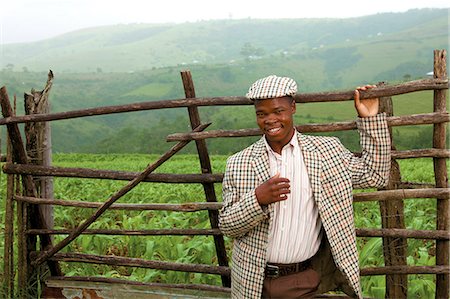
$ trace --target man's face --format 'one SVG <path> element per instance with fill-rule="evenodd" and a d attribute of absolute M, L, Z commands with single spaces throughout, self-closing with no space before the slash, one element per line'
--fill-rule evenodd
<path fill-rule="evenodd" d="M 256 119 L 259 127 L 266 137 L 266 139 L 274 151 L 280 153 L 282 148 L 290 141 L 294 133 L 293 115 L 295 114 L 296 110 L 295 101 L 290 97 L 281 97 L 283 98 L 278 98 L 263 100 L 256 100 L 255 103 Z"/>

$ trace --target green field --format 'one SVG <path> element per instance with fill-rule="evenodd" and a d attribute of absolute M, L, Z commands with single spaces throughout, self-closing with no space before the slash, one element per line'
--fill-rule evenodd
<path fill-rule="evenodd" d="M 160 236 L 141 237 L 131 236 L 104 236 L 84 235 L 78 238 L 63 250 L 93 254 L 122 256 L 187 263 L 217 264 L 212 237 L 197 236 L 193 237 L 185 236 L 170 237 Z M 89 228 L 118 229 L 199 228 L 210 228 L 207 212 L 182 213 L 158 211 L 108 211 Z M 214 275 L 192 274 L 173 271 L 161 271 L 124 267 L 100 266 L 76 263 L 61 263 L 65 275 L 101 276 L 148 282 L 197 283 L 220 285 L 220 277 Z M 122 203 L 166 203 L 205 202 L 202 185 L 188 184 L 142 183 L 118 202 Z M 126 155 L 56 154 L 54 158 L 54 165 L 68 167 L 86 167 L 98 169 L 109 169 L 129 171 L 140 171 L 157 159 L 158 155 Z M 103 202 L 127 182 L 85 179 L 55 178 L 55 198 L 70 200 L 95 201 Z M 435 229 L 436 209 L 436 199 L 420 199 L 418 200 L 405 200 L 405 218 L 407 229 Z M 406 161 L 399 161 L 404 181 L 434 182 L 432 159 L 417 159 Z M 434 241 L 408 239 L 408 265 L 433 265 L 435 261 Z M 384 264 L 382 255 L 381 238 L 358 238 L 361 267 L 381 266 Z M 93 209 L 65 208 L 55 207 L 55 227 L 60 228 L 74 228 L 93 213 Z M 377 203 L 355 203 L 356 226 L 362 228 L 379 228 L 381 224 L 379 208 Z M 186 155 L 177 155 L 156 171 L 162 173 L 199 173 L 199 163 L 196 156 Z M 416 298 L 429 298 L 434 296 L 434 275 L 409 275 L 409 296 Z M 384 277 L 380 276 L 362 277 L 364 295 L 384 299 Z M 223 173 L 227 156 L 216 155 L 211 158 L 214 173 Z M 0 249 L 3 254 L 4 203 L 0 209 Z M 1 174 L 1 196 L 5 199 L 5 175 Z M 216 193 L 221 201 L 221 185 L 216 184 Z M 231 248 L 231 241 L 226 238 L 227 248 Z M 64 236 L 55 236 L 55 242 L 61 240 Z M 3 269 L 3 259 L 0 257 L 0 265 Z"/>

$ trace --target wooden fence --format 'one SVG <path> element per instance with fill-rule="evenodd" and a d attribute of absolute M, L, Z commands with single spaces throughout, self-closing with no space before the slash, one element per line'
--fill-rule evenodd
<path fill-rule="evenodd" d="M 222 286 L 164 284 L 165 287 L 180 288 L 229 293 L 230 281 L 230 272 L 224 239 L 218 228 L 218 211 L 221 207 L 214 190 L 214 185 L 222 182 L 223 174 L 212 174 L 211 163 L 205 139 L 256 136 L 261 134 L 259 129 L 219 130 L 204 131 L 209 124 L 202 124 L 198 110 L 199 106 L 253 105 L 246 97 L 225 97 L 197 98 L 190 72 L 186 71 L 181 73 L 186 98 L 79 110 L 57 113 L 49 113 L 14 116 L 5 86 L 0 91 L 0 96 L 3 118 L 0 123 L 7 127 L 10 144 L 3 170 L 7 175 L 4 272 L 7 296 L 14 296 L 14 273 L 17 273 L 18 289 L 25 289 L 37 279 L 36 270 L 45 264 L 55 279 L 64 280 L 84 280 L 95 281 L 92 277 L 65 277 L 60 269 L 59 262 L 76 262 L 214 274 L 222 276 Z M 386 275 L 386 298 L 405 298 L 407 293 L 407 274 L 436 274 L 436 298 L 449 298 L 449 193 L 446 161 L 450 156 L 450 152 L 446 147 L 446 126 L 450 119 L 446 106 L 448 87 L 445 50 L 434 50 L 434 78 L 419 80 L 393 85 L 383 85 L 376 89 L 362 92 L 362 98 L 380 97 L 382 101 L 381 109 L 388 113 L 388 127 L 433 124 L 433 148 L 401 151 L 392 150 L 392 162 L 394 166 L 397 159 L 433 158 L 435 177 L 435 182 L 432 186 L 401 181 L 398 168 L 392 167 L 391 180 L 388 187 L 382 191 L 354 193 L 354 202 L 379 201 L 383 227 L 376 229 L 357 229 L 357 237 L 382 237 L 385 267 L 361 268 L 361 276 Z M 170 134 L 166 139 L 177 143 L 140 173 L 73 168 L 65 168 L 31 164 L 18 127 L 19 123 L 45 123 L 50 121 L 107 114 L 184 107 L 188 109 L 192 131 L 188 133 Z M 170 235 L 207 235 L 214 239 L 218 265 L 186 264 L 124 257 L 60 252 L 81 234 L 135 235 L 139 236 Z M 88 229 L 107 209 L 136 210 L 159 210 L 185 212 L 208 211 L 211 229 L 109 230 L 111 229 Z M 129 182 L 102 203 L 48 198 L 44 197 L 32 179 L 37 177 L 67 177 L 123 180 Z M 197 202 L 185 204 L 117 204 L 119 199 L 142 182 L 187 183 L 202 183 L 207 202 Z M 437 216 L 436 231 L 405 229 L 403 218 L 403 200 L 416 198 L 437 198 Z M 434 112 L 414 115 L 393 116 L 391 96 L 415 92 L 424 90 L 434 90 Z M 49 205 L 96 209 L 94 213 L 75 229 L 53 229 L 48 226 L 44 212 L 40 207 Z M 201 166 L 201 174 L 154 174 L 155 170 L 191 141 L 195 141 Z M 407 266 L 405 254 L 407 238 L 436 240 L 436 266 Z M 297 94 L 294 99 L 299 103 L 352 101 L 354 91 L 318 93 Z M 296 128 L 303 133 L 320 132 L 330 132 L 356 129 L 356 121 L 301 125 Z M 14 231 L 17 232 L 18 263 L 14 264 Z M 55 245 L 51 236 L 57 234 L 68 235 Z M 118 280 L 104 278 L 97 281 L 114 282 Z M 17 229 L 12 225 L 16 216 Z M 38 235 L 40 250 L 36 248 Z M 17 210 L 14 217 L 14 204 Z"/>

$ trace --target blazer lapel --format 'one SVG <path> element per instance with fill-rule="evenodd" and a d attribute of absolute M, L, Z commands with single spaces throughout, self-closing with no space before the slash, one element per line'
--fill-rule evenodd
<path fill-rule="evenodd" d="M 270 178 L 270 174 L 269 163 L 267 154 L 264 142 L 265 141 L 261 138 L 255 145 L 253 151 L 253 155 L 252 166 L 255 171 L 255 174 L 257 179 L 261 183 L 266 181 Z"/>
<path fill-rule="evenodd" d="M 321 159 L 316 147 L 307 136 L 297 132 L 300 147 L 302 152 L 303 157 L 307 170 L 310 181 L 311 186 L 314 196 L 314 198 L 320 210 L 321 205 L 320 204 L 321 200 L 320 196 L 321 192 L 320 191 L 321 185 L 320 181 L 322 164 Z"/>
<path fill-rule="evenodd" d="M 270 169 L 268 157 L 263 137 L 255 145 L 253 151 L 253 159 L 251 162 L 253 170 L 254 168 L 255 174 L 256 184 L 258 185 L 266 181 L 270 178 Z M 274 206 L 271 204 L 267 206 L 271 219 L 273 216 Z"/>

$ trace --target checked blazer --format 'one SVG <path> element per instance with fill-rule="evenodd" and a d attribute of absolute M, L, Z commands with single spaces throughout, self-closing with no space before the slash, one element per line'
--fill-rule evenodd
<path fill-rule="evenodd" d="M 384 187 L 387 183 L 390 170 L 390 139 L 385 113 L 358 119 L 357 123 L 362 151 L 361 157 L 357 157 L 343 146 L 336 137 L 309 136 L 296 132 L 310 181 L 314 199 L 317 205 L 325 234 L 323 242 L 329 245 L 325 251 L 331 253 L 332 259 L 326 262 L 326 256 L 319 251 L 315 258 L 320 260 L 312 265 L 321 275 L 321 284 L 318 291 L 325 292 L 340 285 L 338 282 L 330 283 L 335 277 L 343 277 L 344 291 L 362 299 L 360 284 L 358 256 L 353 215 L 352 196 L 352 188 Z M 260 206 L 255 195 L 255 188 L 270 178 L 268 157 L 263 138 L 252 145 L 228 158 L 223 183 L 223 207 L 220 212 L 219 225 L 223 234 L 234 239 L 233 245 L 231 278 L 232 284 L 232 298 L 260 298 L 263 285 L 269 227 L 273 212 L 273 204 L 266 206 Z M 338 270 L 335 275 L 325 275 L 331 271 L 319 268 L 333 264 Z"/>

